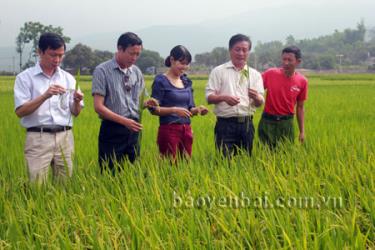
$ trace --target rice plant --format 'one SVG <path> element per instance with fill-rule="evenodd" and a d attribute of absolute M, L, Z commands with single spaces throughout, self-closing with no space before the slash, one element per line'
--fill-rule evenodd
<path fill-rule="evenodd" d="M 31 248 L 72 249 L 218 249 L 271 249 L 280 248 L 303 249 L 375 249 L 375 183 L 374 179 L 375 165 L 374 145 L 375 139 L 375 77 L 371 75 L 309 75 L 309 94 L 306 106 L 306 143 L 302 145 L 298 143 L 281 145 L 276 152 L 272 152 L 255 141 L 253 156 L 240 155 L 230 160 L 224 159 L 215 151 L 213 132 L 216 117 L 211 112 L 207 116 L 191 118 L 194 133 L 193 156 L 189 162 L 183 160 L 174 165 L 159 157 L 156 142 L 158 119 L 145 111 L 142 118 L 143 128 L 141 158 L 133 164 L 124 162 L 123 171 L 115 176 L 105 174 L 101 176 L 97 160 L 97 143 L 100 121 L 93 109 L 90 77 L 80 76 L 80 86 L 85 95 L 85 107 L 79 117 L 74 120 L 75 152 L 73 176 L 65 183 L 53 183 L 52 178 L 44 185 L 29 184 L 23 152 L 25 132 L 14 113 L 13 92 L 14 77 L 0 77 L 0 142 L 0 249 L 27 249 Z M 196 105 L 205 104 L 204 93 L 207 76 L 192 76 Z M 257 126 L 261 113 L 259 109 L 254 120 Z M 153 78 L 146 78 L 148 89 Z"/>

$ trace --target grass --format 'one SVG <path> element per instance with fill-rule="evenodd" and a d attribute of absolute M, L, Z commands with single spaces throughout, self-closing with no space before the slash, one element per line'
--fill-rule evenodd
<path fill-rule="evenodd" d="M 190 163 L 181 162 L 176 166 L 171 166 L 168 161 L 159 159 L 156 141 L 158 118 L 145 112 L 143 116 L 142 158 L 133 165 L 125 164 L 123 172 L 115 177 L 100 174 L 97 162 L 97 139 L 100 122 L 94 111 L 90 91 L 90 77 L 81 76 L 81 87 L 85 94 L 85 107 L 80 116 L 74 120 L 75 154 L 73 177 L 65 183 L 58 184 L 51 181 L 42 186 L 29 185 L 23 153 L 25 131 L 19 124 L 19 120 L 14 113 L 13 90 L 14 77 L 0 77 L 0 114 L 2 118 L 0 125 L 0 201 L 0 249 L 25 249 L 34 248 L 69 249 L 73 248 L 116 249 L 136 248 L 143 249 L 198 249 L 284 248 L 303 249 L 368 249 L 375 248 L 375 183 L 374 179 L 375 165 L 374 149 L 375 133 L 374 105 L 375 101 L 375 77 L 371 75 L 312 75 L 310 79 L 309 98 L 306 104 L 306 144 L 283 145 L 277 153 L 271 153 L 256 142 L 252 158 L 242 155 L 230 161 L 223 160 L 216 154 L 213 136 L 215 116 L 211 113 L 205 117 L 194 117 L 192 123 L 194 134 L 193 157 Z M 204 88 L 207 80 L 198 75 L 194 82 L 196 105 L 204 104 Z M 260 119 L 258 111 L 255 118 L 256 125 Z M 152 78 L 146 78 L 149 87 Z"/>

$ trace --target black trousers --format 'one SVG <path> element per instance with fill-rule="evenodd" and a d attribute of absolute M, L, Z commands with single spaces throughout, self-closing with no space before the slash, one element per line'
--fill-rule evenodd
<path fill-rule="evenodd" d="M 138 139 L 139 133 L 130 130 L 124 126 L 114 122 L 106 120 L 103 120 L 101 124 L 99 135 L 99 163 L 102 173 L 107 167 L 114 174 L 116 169 L 121 170 L 121 163 L 126 160 L 129 160 L 132 164 L 140 153 L 140 148 L 138 144 Z"/>
<path fill-rule="evenodd" d="M 216 148 L 220 150 L 223 155 L 227 157 L 238 154 L 239 153 L 239 149 L 246 150 L 250 156 L 252 151 L 253 146 L 254 132 L 254 126 L 251 118 L 249 118 L 244 121 L 237 121 L 236 118 L 231 118 L 227 119 L 223 118 L 218 118 L 215 127 L 215 140 Z"/>

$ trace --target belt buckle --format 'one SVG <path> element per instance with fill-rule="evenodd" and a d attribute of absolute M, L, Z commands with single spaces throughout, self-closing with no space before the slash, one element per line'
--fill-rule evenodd
<path fill-rule="evenodd" d="M 281 116 L 276 116 L 276 120 L 279 121 L 281 120 Z"/>
<path fill-rule="evenodd" d="M 67 129 L 67 127 L 65 126 L 54 126 L 52 127 L 43 127 L 41 128 L 41 132 L 54 133 L 60 132 L 62 131 L 66 131 Z"/>
<path fill-rule="evenodd" d="M 243 117 L 237 117 L 238 124 L 239 123 L 244 123 L 246 121 L 246 117 L 242 116 Z"/>

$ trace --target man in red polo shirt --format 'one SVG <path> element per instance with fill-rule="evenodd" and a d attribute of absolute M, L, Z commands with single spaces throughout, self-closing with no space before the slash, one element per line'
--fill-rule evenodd
<path fill-rule="evenodd" d="M 278 141 L 288 139 L 286 140 L 294 141 L 294 135 L 293 118 L 295 113 L 296 113 L 299 130 L 299 141 L 303 142 L 305 138 L 304 123 L 304 102 L 307 97 L 307 79 L 301 74 L 295 71 L 296 67 L 301 63 L 301 52 L 299 48 L 295 46 L 290 46 L 283 49 L 281 57 L 282 61 L 282 68 L 270 68 L 262 74 L 264 85 L 264 87 L 267 91 L 265 106 L 259 125 L 258 132 L 260 141 L 268 145 L 272 148 L 276 146 Z M 296 103 L 297 105 L 296 111 L 295 110 Z"/>

